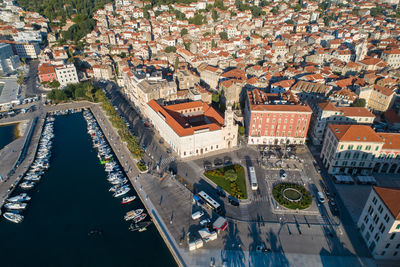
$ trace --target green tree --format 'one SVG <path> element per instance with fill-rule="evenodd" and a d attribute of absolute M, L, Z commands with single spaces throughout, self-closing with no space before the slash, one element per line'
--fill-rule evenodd
<path fill-rule="evenodd" d="M 185 49 L 189 51 L 190 51 L 191 42 L 184 42 Z"/>
<path fill-rule="evenodd" d="M 285 22 L 288 24 L 289 24 L 293 25 L 294 23 L 295 22 L 291 19 L 290 19 Z"/>
<path fill-rule="evenodd" d="M 21 85 L 23 81 L 24 78 L 23 73 L 22 71 L 19 71 L 18 74 L 17 84 Z"/>
<path fill-rule="evenodd" d="M 362 98 L 359 98 L 355 100 L 351 105 L 351 106 L 356 107 L 365 107 L 366 105 L 366 100 Z"/>
<path fill-rule="evenodd" d="M 198 13 L 193 17 L 188 20 L 189 22 L 189 23 L 197 25 L 201 25 L 206 23 L 206 17 Z"/>
<path fill-rule="evenodd" d="M 245 134 L 245 127 L 241 126 L 239 126 L 238 129 L 239 135 L 242 136 Z"/>
<path fill-rule="evenodd" d="M 297 12 L 301 10 L 301 5 L 300 4 L 296 4 L 293 8 L 294 11 Z"/>
<path fill-rule="evenodd" d="M 224 40 L 228 40 L 228 34 L 225 32 L 220 32 L 219 34 L 220 38 Z"/>
<path fill-rule="evenodd" d="M 54 88 L 59 88 L 60 86 L 60 85 L 59 81 L 53 81 L 48 83 L 49 87 Z"/>
<path fill-rule="evenodd" d="M 179 66 L 179 58 L 177 57 L 175 58 L 174 67 L 175 72 L 178 68 Z"/>
<path fill-rule="evenodd" d="M 223 0 L 215 0 L 214 5 L 215 8 L 218 8 L 224 10 L 226 9 L 224 5 Z"/>
<path fill-rule="evenodd" d="M 211 44 L 212 48 L 217 48 L 217 44 L 214 39 L 212 39 L 212 43 Z"/>
<path fill-rule="evenodd" d="M 66 94 L 63 90 L 57 89 L 53 89 L 47 94 L 47 98 L 54 101 L 59 102 L 66 101 L 68 99 Z"/>
<path fill-rule="evenodd" d="M 180 34 L 182 37 L 187 34 L 188 34 L 188 30 L 186 28 L 182 28 L 180 32 Z"/>
<path fill-rule="evenodd" d="M 212 18 L 214 21 L 215 23 L 217 21 L 219 17 L 218 12 L 214 9 L 213 8 L 212 14 Z"/>
<path fill-rule="evenodd" d="M 212 102 L 217 103 L 221 102 L 220 101 L 220 94 L 219 93 L 217 94 L 218 93 L 213 93 L 212 96 Z"/>
<path fill-rule="evenodd" d="M 176 47 L 174 46 L 168 46 L 165 48 L 165 52 L 168 53 L 175 53 L 176 51 Z"/>

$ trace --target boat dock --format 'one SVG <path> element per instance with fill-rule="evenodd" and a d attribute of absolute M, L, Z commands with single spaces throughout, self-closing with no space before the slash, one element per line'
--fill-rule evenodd
<path fill-rule="evenodd" d="M 105 137 L 125 172 L 130 182 L 136 191 L 158 230 L 179 266 L 187 266 L 184 255 L 188 256 L 187 251 L 177 243 L 177 236 L 181 234 L 183 229 L 187 232 L 190 224 L 191 204 L 192 196 L 191 192 L 178 183 L 174 187 L 162 188 L 165 186 L 158 183 L 152 184 L 156 179 L 149 174 L 141 175 L 136 167 L 136 161 L 132 158 L 130 153 L 118 134 L 109 121 L 99 105 L 88 102 L 83 101 L 51 106 L 44 106 L 39 110 L 31 114 L 32 118 L 24 136 L 16 140 L 20 142 L 13 150 L 18 155 L 11 163 L 11 159 L 3 166 L 15 166 L 14 171 L 9 174 L 4 181 L 0 182 L 0 207 L 1 207 L 23 177 L 24 173 L 29 169 L 33 162 L 37 151 L 42 130 L 47 113 L 62 113 L 66 110 L 78 110 L 89 108 L 94 116 Z M 168 208 L 161 206 L 161 200 L 159 204 L 160 193 L 165 194 L 163 202 L 169 203 Z M 176 214 L 170 215 L 172 208 Z M 168 199 L 171 194 L 173 199 Z M 185 218 L 186 221 L 182 221 L 181 218 Z M 169 194 L 170 190 L 175 190 Z M 182 203 L 182 208 L 178 203 Z"/>

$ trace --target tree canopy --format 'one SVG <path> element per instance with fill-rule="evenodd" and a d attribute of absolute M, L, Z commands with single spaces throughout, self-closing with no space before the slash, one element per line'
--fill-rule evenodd
<path fill-rule="evenodd" d="M 33 1 L 29 0 L 16 0 L 17 4 L 26 10 L 36 12 L 48 18 L 53 26 L 54 24 L 53 20 L 60 19 L 63 25 L 67 19 L 71 19 L 75 15 L 72 22 L 76 23 L 66 31 L 62 33 L 63 39 L 74 41 L 76 42 L 82 38 L 94 28 L 95 22 L 93 18 L 92 18 L 94 11 L 104 7 L 105 4 L 115 2 L 112 0 L 37 0 Z"/>

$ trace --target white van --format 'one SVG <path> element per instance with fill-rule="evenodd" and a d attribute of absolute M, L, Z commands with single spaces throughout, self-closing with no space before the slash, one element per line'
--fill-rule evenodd
<path fill-rule="evenodd" d="M 323 192 L 318 191 L 317 194 L 317 198 L 320 203 L 324 203 L 325 201 L 325 199 L 322 193 Z"/>
<path fill-rule="evenodd" d="M 204 212 L 202 211 L 198 211 L 192 214 L 192 219 L 195 220 L 201 218 L 204 214 Z"/>

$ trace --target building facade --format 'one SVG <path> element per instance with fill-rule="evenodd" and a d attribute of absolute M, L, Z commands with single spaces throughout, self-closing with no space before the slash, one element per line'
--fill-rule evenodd
<path fill-rule="evenodd" d="M 54 66 L 50 64 L 46 63 L 42 63 L 38 68 L 38 74 L 40 82 L 48 82 L 57 81 L 57 78 Z"/>
<path fill-rule="evenodd" d="M 310 105 L 313 111 L 312 119 L 310 127 L 310 136 L 312 140 L 315 145 L 319 145 L 323 143 L 323 142 L 327 127 L 330 124 L 357 124 L 372 125 L 375 119 L 375 115 L 371 113 L 368 109 L 360 107 L 336 107 L 333 103 L 329 102 L 325 102 L 321 103 L 317 103 Z"/>
<path fill-rule="evenodd" d="M 328 126 L 320 156 L 324 165 L 330 174 L 336 174 L 367 175 L 373 172 L 399 173 L 400 153 L 400 134 L 388 133 L 376 133 L 370 126 L 364 125 L 336 125 L 332 124 Z"/>
<path fill-rule="evenodd" d="M 226 110 L 224 118 L 215 110 L 206 103 L 199 101 L 187 102 L 179 104 L 161 106 L 155 100 L 151 100 L 147 105 L 147 113 L 148 117 L 161 136 L 181 158 L 203 155 L 217 150 L 230 148 L 237 146 L 238 126 L 234 124 L 233 117 L 233 112 L 230 107 Z"/>
<path fill-rule="evenodd" d="M 3 74 L 7 74 L 16 70 L 20 65 L 20 61 L 18 56 L 14 54 L 12 48 L 10 44 L 0 43 L 0 73 Z"/>
<path fill-rule="evenodd" d="M 55 67 L 55 71 L 57 79 L 62 87 L 66 86 L 68 84 L 78 83 L 79 81 L 75 66 L 72 64 L 66 64 L 68 65 L 57 66 Z"/>
<path fill-rule="evenodd" d="M 311 109 L 308 105 L 300 104 L 296 101 L 292 101 L 289 97 L 284 97 L 279 94 L 268 94 L 256 89 L 247 92 L 245 108 L 245 125 L 248 136 L 248 144 L 266 144 L 270 145 L 275 144 L 304 144 L 306 140 L 309 125 L 312 113 Z"/>
<path fill-rule="evenodd" d="M 400 260 L 400 188 L 387 188 L 374 186 L 368 198 L 357 223 L 357 226 L 373 257 L 377 259 L 388 260 Z"/>
<path fill-rule="evenodd" d="M 30 43 L 16 43 L 15 46 L 17 53 L 20 58 L 35 59 L 37 58 L 40 52 L 40 48 L 38 43 L 34 42 Z"/>

